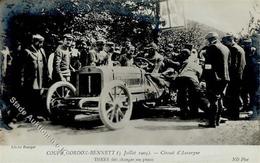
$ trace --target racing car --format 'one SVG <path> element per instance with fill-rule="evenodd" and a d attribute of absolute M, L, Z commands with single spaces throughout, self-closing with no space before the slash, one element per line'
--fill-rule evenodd
<path fill-rule="evenodd" d="M 166 91 L 164 84 L 158 84 L 157 78 L 154 76 L 160 76 L 163 74 L 156 74 L 148 73 L 144 69 L 151 65 L 144 59 L 135 62 L 137 66 L 129 66 L 125 67 L 117 66 L 102 66 L 98 67 L 94 66 L 87 66 L 80 69 L 76 74 L 76 81 L 74 85 L 68 82 L 60 81 L 55 83 L 48 89 L 46 103 L 47 110 L 49 111 L 52 121 L 64 118 L 71 120 L 78 114 L 84 114 L 94 116 L 99 116 L 103 124 L 108 128 L 113 130 L 123 128 L 130 119 L 131 117 L 134 103 L 153 104 L 157 101 L 162 101 Z"/>

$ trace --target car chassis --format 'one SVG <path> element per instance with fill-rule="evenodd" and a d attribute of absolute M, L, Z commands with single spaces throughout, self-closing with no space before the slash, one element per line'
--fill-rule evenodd
<path fill-rule="evenodd" d="M 88 66 L 81 68 L 76 74 L 76 87 L 68 82 L 60 81 L 53 84 L 49 89 L 47 93 L 46 105 L 51 117 L 51 120 L 56 121 L 62 118 L 66 118 L 66 120 L 72 120 L 78 114 L 86 114 L 92 116 L 99 116 L 103 124 L 110 129 L 119 129 L 124 127 L 131 117 L 133 107 L 133 103 L 138 102 L 142 102 L 142 103 L 154 101 L 162 96 L 165 92 L 165 88 L 159 87 L 152 78 L 151 74 L 146 72 L 140 64 L 137 66 L 120 67 L 118 66 L 99 66 L 101 67 Z"/>

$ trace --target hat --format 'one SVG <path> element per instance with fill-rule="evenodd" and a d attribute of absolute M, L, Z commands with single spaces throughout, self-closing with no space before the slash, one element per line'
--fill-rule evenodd
<path fill-rule="evenodd" d="M 216 38 L 220 37 L 219 36 L 216 32 L 210 32 L 206 35 L 205 39 Z"/>
<path fill-rule="evenodd" d="M 31 37 L 34 39 L 44 41 L 44 37 L 39 34 L 36 34 Z"/>
<path fill-rule="evenodd" d="M 243 41 L 243 43 L 252 43 L 252 39 L 250 38 L 244 38 Z"/>
<path fill-rule="evenodd" d="M 232 39 L 236 37 L 231 33 L 227 33 L 224 37 Z"/>
<path fill-rule="evenodd" d="M 64 34 L 63 37 L 65 38 L 74 39 L 72 35 L 70 34 Z"/>
<path fill-rule="evenodd" d="M 120 50 L 116 50 L 112 53 L 119 54 L 121 54 L 121 51 Z"/>
<path fill-rule="evenodd" d="M 190 56 L 191 55 L 191 51 L 188 49 L 182 49 L 181 52 L 181 54 L 186 54 L 184 55 Z"/>
<path fill-rule="evenodd" d="M 234 39 L 233 35 L 228 34 L 222 38 L 222 43 L 226 44 L 232 42 Z"/>

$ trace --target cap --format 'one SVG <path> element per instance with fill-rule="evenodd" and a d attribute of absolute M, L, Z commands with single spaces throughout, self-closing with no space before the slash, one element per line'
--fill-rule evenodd
<path fill-rule="evenodd" d="M 70 34 L 64 34 L 63 37 L 65 38 L 74 39 L 72 35 Z"/>
<path fill-rule="evenodd" d="M 114 43 L 112 42 L 107 42 L 106 45 L 113 46 L 114 46 Z"/>
<path fill-rule="evenodd" d="M 60 40 L 58 42 L 59 45 L 63 44 L 63 42 L 64 41 Z"/>
<path fill-rule="evenodd" d="M 219 36 L 216 32 L 210 32 L 206 35 L 205 39 L 216 38 L 220 37 Z"/>
<path fill-rule="evenodd" d="M 174 45 L 172 44 L 168 44 L 169 49 L 170 48 L 174 48 Z"/>
<path fill-rule="evenodd" d="M 134 46 L 130 46 L 129 49 L 130 50 L 135 50 L 135 47 Z"/>
<path fill-rule="evenodd" d="M 151 43 L 146 47 L 144 48 L 147 49 L 152 49 L 157 50 L 158 48 L 158 46 L 153 42 Z"/>
<path fill-rule="evenodd" d="M 34 39 L 35 39 L 39 40 L 44 41 L 44 37 L 39 34 L 36 34 L 31 37 Z"/>
<path fill-rule="evenodd" d="M 105 41 L 104 39 L 99 39 L 95 42 L 97 43 L 95 44 L 104 45 Z"/>
<path fill-rule="evenodd" d="M 120 52 L 120 47 L 116 46 L 115 49 L 115 50 L 119 50 Z"/>

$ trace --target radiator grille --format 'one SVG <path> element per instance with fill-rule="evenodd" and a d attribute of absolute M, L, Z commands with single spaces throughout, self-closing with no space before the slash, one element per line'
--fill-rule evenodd
<path fill-rule="evenodd" d="M 100 95 L 101 91 L 101 74 L 95 73 L 91 74 L 80 74 L 79 77 L 79 94 L 80 96 L 89 97 L 96 97 Z"/>

